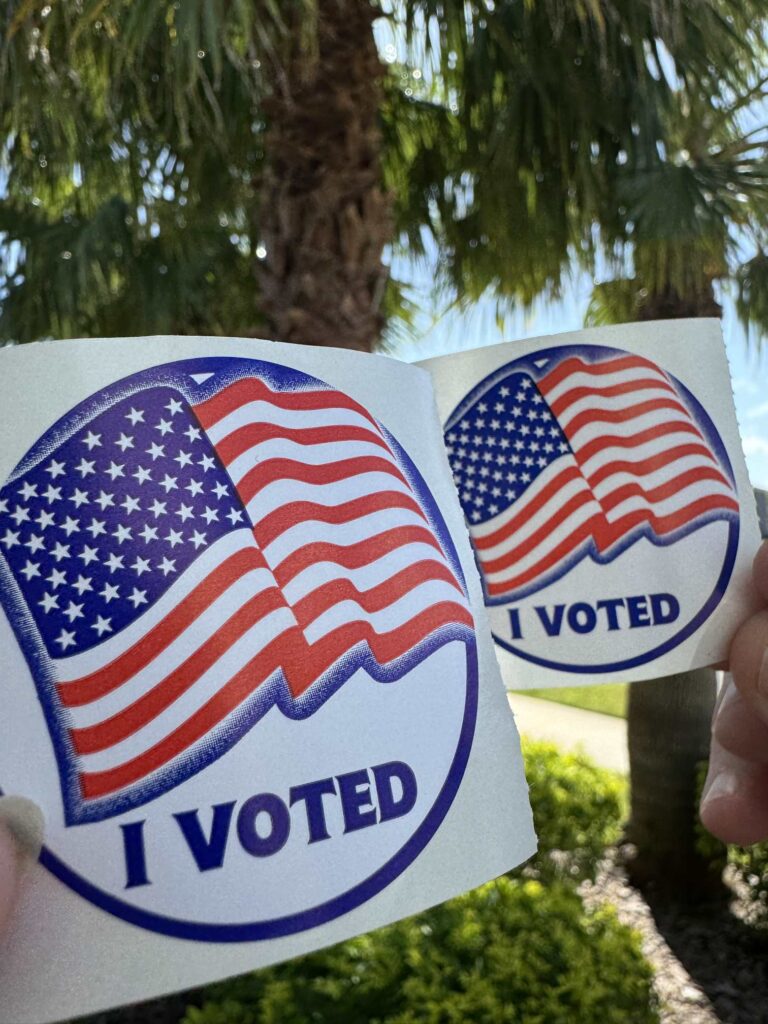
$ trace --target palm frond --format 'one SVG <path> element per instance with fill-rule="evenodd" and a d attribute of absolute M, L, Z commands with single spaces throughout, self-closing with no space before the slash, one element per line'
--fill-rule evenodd
<path fill-rule="evenodd" d="M 736 288 L 735 306 L 738 318 L 750 337 L 760 345 L 763 339 L 768 337 L 768 254 L 762 251 L 738 268 L 734 276 Z"/>
<path fill-rule="evenodd" d="M 646 293 L 640 284 L 633 278 L 616 278 L 616 279 L 598 283 L 594 286 L 585 318 L 585 326 L 593 327 L 627 323 L 637 320 Z"/>

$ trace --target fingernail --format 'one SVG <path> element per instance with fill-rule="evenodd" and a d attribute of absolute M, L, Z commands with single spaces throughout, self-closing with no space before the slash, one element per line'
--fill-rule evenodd
<path fill-rule="evenodd" d="M 717 697 L 713 713 L 712 722 L 713 730 L 716 721 L 722 709 L 731 703 L 738 695 L 738 691 L 735 686 L 729 673 L 725 673 Z"/>
<path fill-rule="evenodd" d="M 43 813 L 33 801 L 21 796 L 0 796 L 0 824 L 13 838 L 21 869 L 29 867 L 38 859 L 43 841 L 45 823 Z"/>
<path fill-rule="evenodd" d="M 701 799 L 701 807 L 716 799 L 725 798 L 729 799 L 735 796 L 741 787 L 741 781 L 739 775 L 730 769 L 724 768 L 706 780 Z"/>

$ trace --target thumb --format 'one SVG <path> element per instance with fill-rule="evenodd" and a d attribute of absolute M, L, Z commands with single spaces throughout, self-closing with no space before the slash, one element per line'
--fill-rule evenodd
<path fill-rule="evenodd" d="M 44 820 L 41 810 L 29 799 L 13 796 L 0 796 L 0 934 L 4 931 L 15 903 L 19 887 L 25 875 L 39 856 L 44 830 Z"/>

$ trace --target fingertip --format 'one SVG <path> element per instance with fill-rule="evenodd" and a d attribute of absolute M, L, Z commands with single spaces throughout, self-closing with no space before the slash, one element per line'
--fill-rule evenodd
<path fill-rule="evenodd" d="M 12 837 L 23 859 L 29 863 L 36 861 L 40 852 L 44 836 L 45 822 L 42 810 L 29 798 L 13 795 L 2 795 L 0 799 L 0 823 Z"/>
<path fill-rule="evenodd" d="M 0 801 L 0 934 L 4 930 L 14 907 L 23 878 L 39 856 L 44 830 L 44 820 L 41 810 L 31 801 L 25 798 L 13 796 L 1 796 Z"/>
<path fill-rule="evenodd" d="M 768 839 L 768 809 L 762 801 L 758 802 L 741 793 L 730 795 L 714 795 L 701 804 L 700 817 L 703 825 L 709 832 L 726 843 L 746 847 Z"/>
<path fill-rule="evenodd" d="M 712 729 L 712 737 L 725 751 L 746 761 L 758 763 L 768 763 L 768 722 L 756 714 L 753 707 L 728 678 L 721 689 L 713 718 Z"/>
<path fill-rule="evenodd" d="M 730 667 L 733 680 L 738 689 L 764 720 L 768 723 L 768 661 L 766 657 L 768 650 L 768 609 L 764 609 L 746 621 L 738 630 L 733 640 L 730 651 Z"/>
<path fill-rule="evenodd" d="M 4 929 L 16 900 L 19 885 L 23 871 L 23 861 L 19 854 L 17 845 L 9 829 L 0 822 L 0 935 Z"/>

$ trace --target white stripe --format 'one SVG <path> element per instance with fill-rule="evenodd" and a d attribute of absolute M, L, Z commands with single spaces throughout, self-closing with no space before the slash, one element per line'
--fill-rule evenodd
<path fill-rule="evenodd" d="M 274 585 L 274 579 L 267 569 L 259 569 L 245 575 L 226 591 L 174 641 L 143 668 L 115 690 L 87 705 L 71 708 L 69 712 L 73 727 L 82 728 L 104 720 L 120 712 L 151 690 L 191 656 L 252 597 Z M 292 613 L 284 609 L 294 625 L 296 621 Z"/>
<path fill-rule="evenodd" d="M 595 515 L 597 506 L 591 502 L 578 509 L 554 530 L 548 533 L 546 537 L 525 556 L 504 569 L 493 572 L 488 572 L 485 567 L 487 563 L 485 557 L 481 555 L 481 563 L 484 568 L 484 574 L 487 580 L 492 583 L 510 581 L 535 566 L 585 522 Z"/>
<path fill-rule="evenodd" d="M 354 600 L 345 600 L 333 605 L 316 618 L 304 631 L 308 641 L 314 643 L 335 629 L 353 622 L 363 621 L 371 625 L 377 633 L 382 634 L 396 629 L 433 605 L 445 601 L 452 601 L 464 607 L 462 596 L 454 587 L 442 580 L 431 580 L 423 583 L 388 606 L 376 612 L 368 613 Z"/>
<path fill-rule="evenodd" d="M 579 488 L 586 489 L 586 483 L 582 478 L 578 463 L 569 452 L 546 466 L 534 483 L 508 508 L 487 522 L 476 525 L 470 522 L 472 535 L 481 539 L 493 533 L 512 519 L 524 512 L 537 497 L 540 492 L 548 486 L 568 468 L 576 469 L 580 479 Z M 519 482 L 520 474 L 525 471 L 525 467 L 517 466 L 512 468 L 518 477 L 517 481 L 505 481 L 497 485 L 503 490 L 499 501 L 505 500 L 502 494 L 509 489 L 520 491 L 524 485 Z"/>
<path fill-rule="evenodd" d="M 555 493 L 535 515 L 524 521 L 513 534 L 490 548 L 476 549 L 484 564 L 504 555 L 527 541 L 536 532 L 542 529 L 552 518 L 556 516 L 571 499 L 586 492 L 591 493 L 582 479 L 571 482 Z M 601 513 L 602 509 L 596 500 L 591 498 L 583 507 L 592 515 Z M 541 543 L 549 546 L 549 533 Z M 470 531 L 475 537 L 475 530 Z"/>
<path fill-rule="evenodd" d="M 216 664 L 200 678 L 194 686 L 162 713 L 131 736 L 106 750 L 80 757 L 79 766 L 82 771 L 91 772 L 107 770 L 118 766 L 142 754 L 171 734 L 220 691 L 235 674 L 252 660 L 262 647 L 294 624 L 286 620 L 286 611 L 280 608 L 257 624 L 235 644 L 230 647 Z M 260 680 L 254 677 L 254 685 Z"/>
<path fill-rule="evenodd" d="M 651 401 L 660 400 L 682 406 L 681 400 L 677 396 L 670 394 L 669 389 L 663 389 L 657 385 L 652 385 L 640 391 L 609 397 L 602 396 L 598 393 L 593 393 L 577 400 L 559 415 L 559 423 L 565 431 L 575 418 L 586 412 L 624 410 Z M 667 415 L 682 416 L 681 411 L 664 406 L 665 411 L 655 410 L 654 415 Z"/>
<path fill-rule="evenodd" d="M 270 566 L 275 569 L 290 555 L 308 544 L 323 543 L 330 543 L 348 546 L 363 541 L 387 530 L 403 526 L 418 526 L 429 530 L 428 524 L 419 514 L 409 509 L 398 508 L 380 510 L 344 523 L 336 524 L 310 520 L 302 521 L 288 528 L 277 538 L 264 548 L 264 554 Z"/>
<path fill-rule="evenodd" d="M 375 456 L 397 465 L 390 453 L 374 443 L 359 441 L 342 441 L 311 445 L 305 445 L 283 439 L 275 439 L 254 446 L 234 459 L 227 467 L 230 476 L 236 484 L 251 470 L 257 465 L 263 464 L 272 459 L 287 459 L 309 465 L 318 465 L 331 464 L 344 460 L 353 458 Z"/>
<path fill-rule="evenodd" d="M 548 391 L 541 390 L 545 395 L 547 402 L 551 405 L 570 391 L 576 388 L 585 387 L 591 390 L 598 390 L 639 380 L 652 379 L 665 383 L 670 387 L 670 382 L 661 371 L 647 367 L 636 367 L 603 374 L 591 373 L 586 370 L 577 370 L 571 373 Z"/>
<path fill-rule="evenodd" d="M 588 480 L 592 480 L 601 468 L 620 462 L 639 463 L 666 453 L 685 445 L 696 445 L 707 447 L 701 440 L 688 433 L 675 433 L 668 435 L 669 443 L 666 443 L 667 438 L 658 438 L 630 448 L 609 445 L 598 451 L 582 463 L 582 468 Z M 670 465 L 676 465 L 683 459 L 699 459 L 699 464 L 713 466 L 721 470 L 716 460 L 708 454 L 679 455 Z"/>
<path fill-rule="evenodd" d="M 658 413 L 653 411 L 626 421 L 608 423 L 603 421 L 586 424 L 573 433 L 569 438 L 572 446 L 577 455 L 586 445 L 595 440 L 603 440 L 608 436 L 630 438 L 645 431 L 659 426 Z M 674 424 L 676 429 L 659 436 L 654 442 L 658 452 L 685 443 L 704 443 L 697 429 L 693 431 L 684 428 L 692 425 L 690 421 L 685 421 L 680 415 L 669 410 L 670 416 L 665 425 Z M 621 449 L 631 453 L 635 449 Z"/>
<path fill-rule="evenodd" d="M 255 524 L 271 512 L 289 503 L 305 501 L 332 506 L 339 505 L 357 498 L 384 491 L 399 491 L 413 498 L 413 494 L 407 483 L 393 475 L 379 472 L 365 472 L 330 483 L 311 483 L 289 479 L 276 480 L 266 486 L 255 495 L 247 505 L 247 511 Z"/>
<path fill-rule="evenodd" d="M 256 423 L 274 424 L 292 429 L 308 429 L 319 427 L 349 425 L 375 431 L 376 427 L 370 420 L 360 413 L 342 406 L 315 410 L 295 410 L 285 409 L 264 400 L 259 400 L 239 406 L 205 431 L 214 445 L 241 427 Z"/>
<path fill-rule="evenodd" d="M 419 542 L 403 545 L 392 550 L 368 565 L 350 569 L 331 561 L 320 561 L 311 564 L 290 581 L 282 588 L 289 604 L 293 606 L 303 597 L 326 583 L 341 579 L 350 579 L 359 590 L 368 590 L 394 575 L 399 571 L 419 561 L 430 559 L 444 564 L 442 553 L 429 544 Z"/>
<path fill-rule="evenodd" d="M 127 650 L 142 640 L 144 636 L 170 613 L 198 584 L 231 555 L 240 550 L 257 547 L 250 529 L 239 529 L 224 536 L 211 545 L 145 613 L 115 636 L 82 653 L 55 660 L 57 679 L 65 681 L 81 678 L 109 664 Z M 141 577 L 136 576 L 136 586 L 141 590 Z"/>
<path fill-rule="evenodd" d="M 641 476 L 631 472 L 619 470 L 602 479 L 593 489 L 597 498 L 601 500 L 620 487 L 630 483 L 636 483 L 648 492 L 695 469 L 718 470 L 711 460 L 707 460 L 693 454 L 676 459 L 668 464 L 648 474 Z M 724 482 L 709 480 L 709 486 L 730 494 L 730 487 Z"/>
<path fill-rule="evenodd" d="M 698 483 L 694 483 L 675 494 L 664 500 L 651 503 L 646 499 L 640 496 L 630 496 L 620 503 L 607 514 L 609 521 L 614 522 L 630 512 L 638 510 L 650 510 L 654 515 L 661 517 L 678 512 L 699 499 L 714 495 L 723 496 L 733 498 L 733 493 L 728 489 L 707 480 Z"/>

